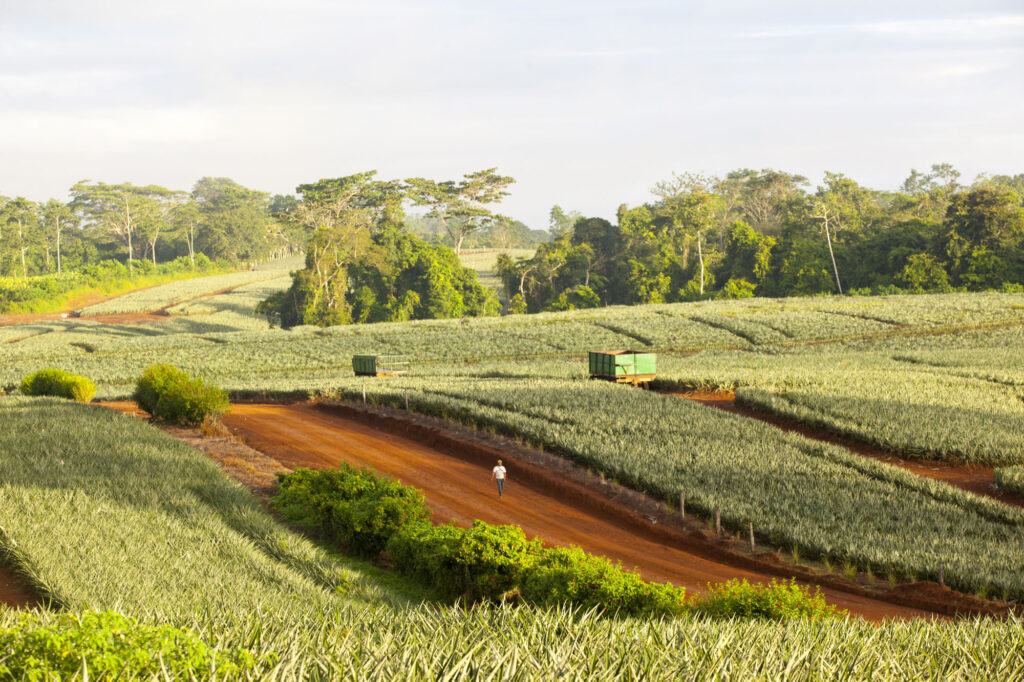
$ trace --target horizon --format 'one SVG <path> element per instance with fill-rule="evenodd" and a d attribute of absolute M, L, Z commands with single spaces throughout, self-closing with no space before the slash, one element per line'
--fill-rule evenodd
<path fill-rule="evenodd" d="M 738 168 L 772 168 L 805 176 L 813 188 L 826 170 L 840 172 L 870 188 L 894 191 L 910 172 L 948 161 L 970 182 L 980 173 L 1019 174 L 1024 145 L 1017 114 L 1024 108 L 1024 13 L 1016 2 L 868 3 L 838 9 L 805 2 L 741 3 L 725 11 L 711 3 L 643 2 L 624 8 L 615 3 L 505 3 L 483 9 L 462 0 L 324 3 L 306 0 L 295 10 L 260 1 L 242 10 L 227 2 L 183 3 L 172 8 L 116 2 L 97 8 L 50 1 L 9 9 L 0 31 L 0 96 L 5 106 L 0 116 L 1 194 L 33 199 L 66 198 L 68 188 L 84 178 L 186 189 L 203 176 L 224 177 L 273 194 L 294 194 L 298 184 L 375 169 L 381 178 L 459 179 L 465 173 L 493 166 L 518 180 L 498 210 L 536 229 L 548 229 L 548 212 L 554 203 L 589 216 L 613 217 L 619 204 L 637 205 L 653 199 L 649 189 L 678 171 L 721 175 Z"/>

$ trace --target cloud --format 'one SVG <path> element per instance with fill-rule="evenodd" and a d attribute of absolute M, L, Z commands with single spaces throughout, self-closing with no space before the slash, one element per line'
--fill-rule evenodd
<path fill-rule="evenodd" d="M 788 38 L 845 34 L 866 34 L 888 36 L 900 38 L 919 38 L 969 40 L 995 37 L 1000 34 L 1004 37 L 1024 33 L 1024 15 L 1015 14 L 978 17 L 963 17 L 940 19 L 926 19 L 789 25 L 762 30 L 737 33 L 734 37 L 751 39 L 774 38 Z"/>

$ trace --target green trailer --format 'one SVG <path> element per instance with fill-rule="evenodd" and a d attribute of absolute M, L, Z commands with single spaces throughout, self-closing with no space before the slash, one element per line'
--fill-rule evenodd
<path fill-rule="evenodd" d="M 628 350 L 589 351 L 589 365 L 590 377 L 623 383 L 631 383 L 635 385 L 646 384 L 654 379 L 656 375 L 656 354 L 647 352 Z"/>
<path fill-rule="evenodd" d="M 407 356 L 397 355 L 354 355 L 352 361 L 353 369 L 356 376 L 393 376 L 405 374 L 409 368 L 409 362 Z"/>

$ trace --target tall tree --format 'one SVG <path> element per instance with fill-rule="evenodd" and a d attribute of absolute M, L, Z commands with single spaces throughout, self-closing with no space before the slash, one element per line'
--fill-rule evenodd
<path fill-rule="evenodd" d="M 704 253 L 704 236 L 709 229 L 718 225 L 717 214 L 721 202 L 713 192 L 714 180 L 695 174 L 676 174 L 669 180 L 658 183 L 652 191 L 661 200 L 656 207 L 657 214 L 667 219 L 671 225 L 676 241 L 696 241 L 699 269 L 699 294 L 703 296 L 706 276 Z M 688 254 L 688 247 L 684 252 Z"/>
<path fill-rule="evenodd" d="M 27 259 L 27 254 L 30 248 L 42 242 L 39 226 L 37 204 L 23 197 L 18 197 L 6 202 L 0 210 L 0 221 L 6 228 L 8 237 L 19 257 L 23 279 L 27 279 L 28 274 Z"/>
<path fill-rule="evenodd" d="M 170 190 L 156 185 L 138 186 L 128 183 L 114 185 L 84 180 L 71 187 L 72 202 L 71 206 L 82 215 L 87 225 L 111 235 L 125 247 L 130 276 L 134 276 L 135 244 L 142 230 L 153 230 L 156 222 L 162 219 L 164 201 L 174 193 Z"/>
<path fill-rule="evenodd" d="M 453 243 L 456 254 L 460 254 L 465 237 L 498 218 L 486 206 L 499 202 L 509 194 L 505 189 L 516 181 L 511 177 L 498 175 L 495 167 L 464 175 L 462 182 L 446 181 L 438 182 L 423 178 L 410 178 L 406 180 L 408 195 L 416 205 L 428 208 L 428 215 L 437 218 Z"/>
<path fill-rule="evenodd" d="M 197 248 L 205 253 L 211 259 L 224 259 L 236 263 L 253 262 L 269 254 L 272 247 L 270 241 L 275 229 L 275 224 L 269 213 L 269 194 L 247 188 L 228 178 L 203 177 L 196 182 L 192 191 L 192 198 L 199 208 L 204 229 L 199 236 Z"/>
<path fill-rule="evenodd" d="M 56 264 L 58 277 L 63 275 L 62 258 L 62 236 L 64 231 L 76 223 L 76 219 L 72 210 L 68 205 L 55 199 L 51 199 L 42 206 L 42 218 L 46 229 L 53 237 L 55 248 Z"/>

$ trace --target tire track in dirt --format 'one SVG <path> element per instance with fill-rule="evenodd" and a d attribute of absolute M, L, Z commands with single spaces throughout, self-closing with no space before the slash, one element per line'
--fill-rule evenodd
<path fill-rule="evenodd" d="M 528 535 L 540 537 L 551 545 L 578 545 L 586 550 L 621 562 L 626 569 L 636 566 L 647 579 L 682 585 L 691 593 L 701 591 L 708 583 L 743 577 L 752 582 L 767 582 L 779 573 L 759 570 L 751 557 L 745 567 L 724 558 L 729 553 L 718 551 L 690 534 L 675 532 L 632 515 L 627 509 L 611 509 L 616 505 L 557 477 L 511 455 L 502 455 L 509 472 L 505 498 L 499 501 L 489 473 L 493 462 L 474 461 L 474 456 L 459 457 L 417 441 L 307 404 L 289 405 L 247 404 L 234 406 L 223 423 L 246 444 L 291 469 L 298 467 L 325 468 L 344 462 L 372 468 L 423 490 L 437 522 L 453 521 L 466 526 L 475 518 L 494 524 L 508 523 L 520 525 Z M 934 613 L 874 599 L 866 595 L 825 587 L 826 600 L 867 619 L 934 617 Z"/>

